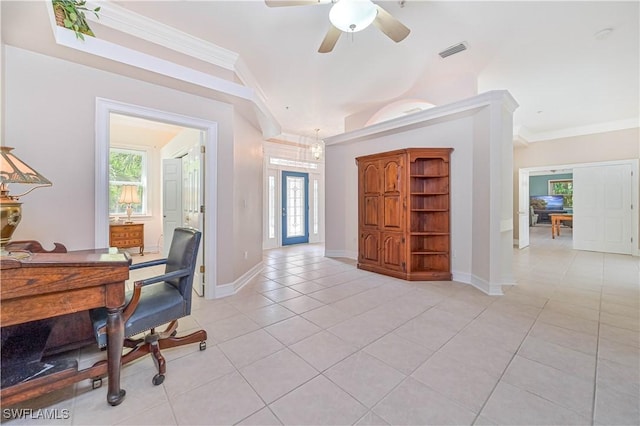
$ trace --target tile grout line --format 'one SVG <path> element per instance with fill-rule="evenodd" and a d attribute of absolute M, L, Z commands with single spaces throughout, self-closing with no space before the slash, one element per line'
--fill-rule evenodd
<path fill-rule="evenodd" d="M 514 352 L 511 358 L 503 370 L 495 385 L 493 387 L 491 391 L 485 400 L 473 421 L 471 425 L 475 424 L 491 397 L 502 380 L 506 372 L 518 353 L 523 344 L 529 336 L 530 332 L 537 322 L 539 317 L 550 299 L 547 299 L 534 321 L 533 321 L 526 334 Z M 524 391 L 529 392 L 528 390 L 524 389 Z"/>
<path fill-rule="evenodd" d="M 605 260 L 605 256 L 603 254 L 602 267 L 602 279 L 601 284 L 599 305 L 598 316 L 598 324 L 596 338 L 596 349 L 594 367 L 594 378 L 593 389 L 592 404 L 591 425 L 595 425 L 596 407 L 596 395 L 597 391 L 598 371 L 599 350 L 600 342 L 600 329 L 601 325 L 602 303 L 603 294 L 604 288 Z"/>

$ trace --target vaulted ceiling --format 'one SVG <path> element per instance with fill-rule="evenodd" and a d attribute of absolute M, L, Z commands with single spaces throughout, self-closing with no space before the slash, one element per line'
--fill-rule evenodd
<path fill-rule="evenodd" d="M 411 100 L 441 105 L 495 89 L 508 89 L 520 105 L 514 116 L 515 135 L 530 141 L 638 126 L 640 82 L 639 2 L 523 1 L 374 1 L 412 30 L 408 37 L 397 44 L 373 26 L 353 34 L 342 34 L 332 52 L 322 54 L 317 51 L 329 26 L 330 1 L 322 0 L 319 5 L 269 8 L 263 1 L 144 1 L 93 2 L 93 6 L 102 4 L 104 13 L 99 22 L 91 22 L 97 37 L 147 53 L 253 89 L 264 117 L 276 123 L 281 133 L 314 137 L 318 127 L 322 138 L 345 132 L 345 118 L 351 117 L 357 125 L 390 103 Z M 47 15 L 39 2 L 2 1 L 2 36 L 5 43 L 108 69 L 109 61 L 80 52 L 64 53 L 65 48 L 54 43 Z M 463 41 L 469 49 L 444 59 L 437 53 Z M 28 10 L 39 20 L 21 23 Z M 186 48 L 176 47 L 175 40 L 190 40 Z M 23 25 L 36 32 L 25 38 Z M 158 34 L 175 34 L 163 40 Z M 203 89 L 202 96 L 210 96 L 210 90 Z"/>

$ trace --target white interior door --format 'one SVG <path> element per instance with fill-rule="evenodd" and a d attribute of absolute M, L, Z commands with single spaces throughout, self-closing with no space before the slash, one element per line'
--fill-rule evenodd
<path fill-rule="evenodd" d="M 183 183 L 182 188 L 183 194 L 182 211 L 183 225 L 193 227 L 199 229 L 204 234 L 204 211 L 203 182 L 204 166 L 203 168 L 204 155 L 201 151 L 201 145 L 196 145 L 189 149 L 186 155 L 182 157 L 182 175 Z M 201 241 L 196 267 L 193 286 L 195 291 L 202 297 L 204 294 L 204 265 L 203 261 L 204 257 L 204 245 Z"/>
<path fill-rule="evenodd" d="M 519 172 L 519 197 L 518 220 L 519 229 L 518 248 L 521 249 L 529 246 L 530 242 L 529 227 L 530 220 L 529 195 L 529 171 L 520 169 Z"/>
<path fill-rule="evenodd" d="M 632 229 L 632 169 L 630 164 L 580 167 L 574 169 L 574 196 L 573 245 L 575 249 L 614 253 L 633 254 Z"/>
<path fill-rule="evenodd" d="M 163 199 L 163 234 L 164 238 L 163 251 L 163 256 L 166 257 L 172 240 L 174 229 L 178 226 L 183 223 L 182 214 L 182 159 L 163 159 L 162 171 L 163 181 L 162 185 Z"/>

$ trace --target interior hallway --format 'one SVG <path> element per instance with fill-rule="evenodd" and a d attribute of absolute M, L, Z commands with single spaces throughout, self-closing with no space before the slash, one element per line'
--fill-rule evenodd
<path fill-rule="evenodd" d="M 165 383 L 152 386 L 153 362 L 147 357 L 123 368 L 122 386 L 128 392 L 125 401 L 118 408 L 106 405 L 106 386 L 92 391 L 89 381 L 43 397 L 24 406 L 70 409 L 70 418 L 58 420 L 54 424 L 99 425 L 251 424 L 255 425 L 346 424 L 422 424 L 533 425 L 569 424 L 640 425 L 639 353 L 640 263 L 637 257 L 570 250 L 570 230 L 552 241 L 549 227 L 531 227 L 531 247 L 514 251 L 514 269 L 519 285 L 507 289 L 504 297 L 489 297 L 467 285 L 451 282 L 407 282 L 358 270 L 352 261 L 324 258 L 322 245 L 301 245 L 264 252 L 265 271 L 236 296 L 210 302 L 197 297 L 192 317 L 181 321 L 184 328 L 204 327 L 209 335 L 207 351 L 199 352 L 197 345 L 165 351 L 168 362 Z M 81 354 L 84 363 L 93 362 L 101 354 L 92 350 Z M 17 419 L 7 423 L 12 424 L 43 424 L 41 419 Z"/>

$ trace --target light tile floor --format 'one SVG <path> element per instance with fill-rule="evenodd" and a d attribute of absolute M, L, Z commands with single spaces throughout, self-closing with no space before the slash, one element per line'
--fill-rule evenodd
<path fill-rule="evenodd" d="M 118 407 L 109 407 L 105 401 L 106 387 L 92 391 L 88 382 L 31 401 L 23 407 L 68 410 L 69 418 L 45 421 L 32 415 L 6 422 L 11 424 L 144 425 L 238 424 L 247 425 L 384 425 L 388 424 L 451 425 L 640 425 L 640 263 L 637 257 L 571 250 L 571 229 L 563 229 L 561 237 L 551 240 L 549 226 L 531 227 L 531 248 L 514 251 L 514 271 L 519 285 L 507 288 L 503 297 L 489 297 L 469 286 L 454 282 L 407 282 L 358 270 L 352 261 L 324 258 L 322 245 L 303 245 L 264 252 L 264 272 L 234 297 L 211 301 L 195 299 L 193 314 L 180 325 L 186 329 L 205 328 L 209 333 L 208 348 L 201 352 L 196 345 L 165 351 L 168 362 L 166 381 L 160 386 L 152 386 L 153 364 L 148 357 L 123 368 L 122 386 L 127 390 L 126 400 Z M 101 355 L 91 350 L 80 355 L 84 363 L 91 363 Z"/>

